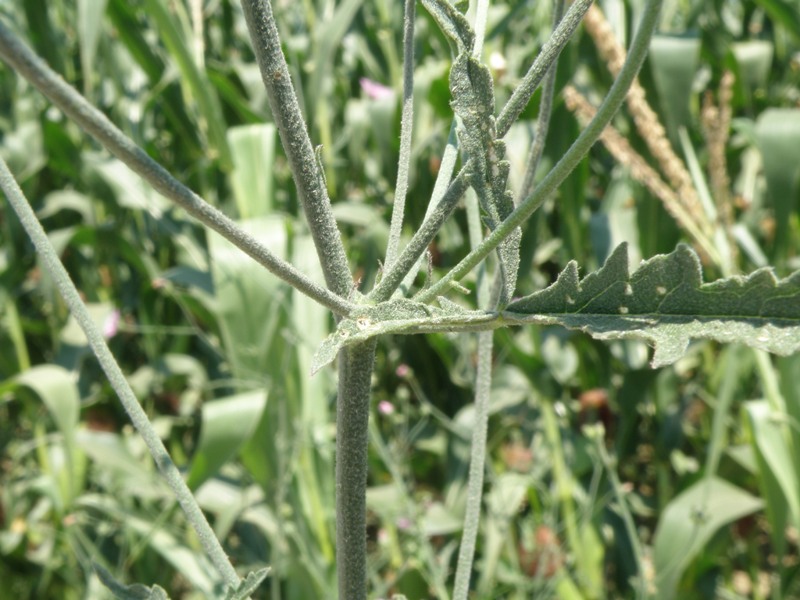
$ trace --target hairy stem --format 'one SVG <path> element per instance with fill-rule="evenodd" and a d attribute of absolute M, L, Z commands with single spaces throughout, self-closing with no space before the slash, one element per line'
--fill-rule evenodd
<path fill-rule="evenodd" d="M 266 0 L 242 0 L 242 6 L 256 57 L 266 89 L 270 106 L 294 179 L 324 273 L 328 288 L 340 296 L 348 297 L 352 290 L 352 279 L 344 247 L 332 210 L 325 184 L 312 147 L 303 116 L 300 109 L 283 52 L 270 2 Z"/>
<path fill-rule="evenodd" d="M 85 335 L 92 350 L 135 427 L 143 439 L 159 470 L 169 485 L 188 520 L 196 532 L 204 550 L 228 586 L 234 588 L 238 587 L 240 579 L 200 508 L 137 399 L 98 328 L 94 323 L 75 286 L 61 262 L 47 235 L 3 159 L 0 157 L 0 185 L 43 261 L 45 267 L 54 280 L 57 288 Z"/>
<path fill-rule="evenodd" d="M 434 238 L 446 220 L 452 213 L 468 186 L 465 175 L 470 165 L 469 161 L 460 171 L 430 215 L 423 223 L 396 261 L 369 295 L 371 300 L 380 302 L 389 299 L 401 284 L 408 273 L 415 269 L 422 254 Z M 577 0 L 555 30 L 551 38 L 543 47 L 521 84 L 501 112 L 497 122 L 497 136 L 501 137 L 505 135 L 513 122 L 525 107 L 547 72 L 580 23 L 581 18 L 592 0 Z"/>
<path fill-rule="evenodd" d="M 158 192 L 184 209 L 191 215 L 239 248 L 272 273 L 297 289 L 340 315 L 348 315 L 354 306 L 342 298 L 318 285 L 290 264 L 275 255 L 253 237 L 245 233 L 231 220 L 176 179 L 124 134 L 101 112 L 93 106 L 49 67 L 4 25 L 0 22 L 0 57 L 11 66 L 85 131 L 96 139 L 110 152 L 145 180 Z"/>
<path fill-rule="evenodd" d="M 532 194 L 511 213 L 484 241 L 478 248 L 472 251 L 437 283 L 418 294 L 415 299 L 422 302 L 427 301 L 445 292 L 451 284 L 465 275 L 476 266 L 533 213 L 561 184 L 588 152 L 624 101 L 628 89 L 638 73 L 646 55 L 650 40 L 655 29 L 663 0 L 649 0 L 644 10 L 641 22 L 624 65 L 603 103 L 592 120 L 561 159 L 542 181 Z"/>
<path fill-rule="evenodd" d="M 403 99 L 402 109 L 400 143 L 400 150 L 398 162 L 398 172 L 390 230 L 389 239 L 383 268 L 388 268 L 393 264 L 397 257 L 404 216 L 405 202 L 408 188 L 409 168 L 411 157 L 411 140 L 413 125 L 414 50 L 414 25 L 416 0 L 405 0 L 404 27 Z"/>
<path fill-rule="evenodd" d="M 543 46 L 536 59 L 502 110 L 497 119 L 496 130 L 498 137 L 503 137 L 525 108 L 541 82 L 579 25 L 584 15 L 591 5 L 593 0 L 575 0 L 548 40 Z"/>
<path fill-rule="evenodd" d="M 493 338 L 493 331 L 483 331 L 478 334 L 478 353 L 475 398 L 475 412 L 472 436 L 464 528 L 459 550 L 453 596 L 454 600 L 466 600 L 468 595 L 476 542 L 479 526 L 481 506 L 483 495 L 483 485 L 486 457 L 486 447 L 488 428 L 488 415 L 491 381 Z"/>
<path fill-rule="evenodd" d="M 535 130 L 535 138 L 530 151 L 523 182 L 519 192 L 519 196 L 516 202 L 518 204 L 533 192 L 535 174 L 542 156 L 551 118 L 557 71 L 557 58 L 550 67 L 544 81 L 538 115 Z M 556 0 L 553 15 L 553 25 L 555 30 L 562 19 L 564 12 L 565 0 Z"/>
<path fill-rule="evenodd" d="M 375 356 L 376 337 L 365 342 L 343 349 L 339 354 L 339 376 L 337 410 L 336 457 L 336 488 L 337 556 L 338 589 L 340 600 L 365 600 L 367 591 L 366 564 L 366 491 L 368 464 L 368 432 L 371 379 Z"/>

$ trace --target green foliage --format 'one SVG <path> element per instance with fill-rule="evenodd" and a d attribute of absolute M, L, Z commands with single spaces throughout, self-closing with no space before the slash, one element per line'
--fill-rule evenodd
<path fill-rule="evenodd" d="M 110 390 L 86 341 L 5 202 L 0 212 L 0 597 L 107 597 L 106 587 L 147 596 L 327 598 L 336 586 L 334 444 L 334 371 L 323 368 L 344 348 L 379 337 L 373 370 L 364 377 L 373 399 L 355 401 L 366 459 L 367 573 L 371 597 L 448 597 L 452 591 L 466 505 L 471 433 L 488 421 L 484 491 L 469 593 L 475 597 L 617 598 L 658 592 L 661 597 L 795 597 L 799 592 L 791 534 L 799 525 L 798 255 L 797 167 L 797 21 L 792 1 L 666 3 L 659 54 L 646 63 L 641 78 L 650 104 L 661 109 L 673 143 L 692 161 L 691 184 L 701 191 L 715 257 L 701 252 L 703 276 L 691 243 L 655 195 L 599 146 L 541 201 L 516 241 L 425 299 L 388 294 L 373 305 L 368 289 L 392 273 L 380 271 L 396 174 L 402 9 L 392 1 L 274 3 L 288 68 L 324 180 L 355 277 L 344 284 L 349 299 L 320 296 L 322 273 L 287 150 L 274 142 L 278 127 L 268 103 L 239 4 L 228 0 L 204 5 L 199 21 L 192 2 L 9 2 L 2 18 L 130 137 L 187 185 L 315 285 L 301 293 L 261 270 L 218 232 L 203 231 L 124 165 L 85 137 L 12 69 L 0 69 L 0 152 L 20 183 L 141 404 L 243 579 L 227 589 Z M 428 271 L 401 289 L 425 291 L 473 249 L 458 198 L 469 184 L 484 218 L 473 230 L 485 238 L 512 212 L 507 193 L 519 194 L 540 97 L 525 99 L 519 122 L 493 121 L 551 35 L 550 3 L 493 3 L 482 26 L 458 3 L 426 0 L 416 20 L 414 110 L 406 212 L 399 249 L 421 230 L 454 114 L 461 122 L 448 147 L 464 169 L 441 230 L 418 247 L 431 250 Z M 551 122 L 536 183 L 559 161 L 581 130 L 557 93 L 570 82 L 595 101 L 612 82 L 589 36 L 579 32 L 560 57 Z M 723 144 L 728 180 L 721 185 L 702 106 L 717 90 L 723 68 L 734 72 L 732 137 Z M 477 352 L 473 332 L 496 327 L 484 421 L 473 403 Z M 630 37 L 641 3 L 600 2 L 618 35 Z M 623 110 L 612 123 L 652 167 L 657 164 Z M 506 276 L 497 313 L 474 300 L 499 272 Z M 371 98 L 362 78 L 388 86 L 381 98 Z M 444 168 L 438 188 L 443 194 L 453 171 Z M 655 347 L 652 371 L 643 339 Z M 472 46 L 485 39 L 480 59 Z"/>

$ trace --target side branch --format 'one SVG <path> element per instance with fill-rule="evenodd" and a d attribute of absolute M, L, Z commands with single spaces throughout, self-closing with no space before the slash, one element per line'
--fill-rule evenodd
<path fill-rule="evenodd" d="M 146 181 L 157 191 L 239 248 L 272 273 L 305 294 L 341 315 L 348 315 L 354 306 L 342 298 L 318 285 L 290 264 L 275 255 L 253 237 L 242 231 L 235 222 L 213 207 L 176 179 L 164 168 L 118 129 L 103 113 L 93 106 L 79 93 L 48 67 L 37 55 L 0 22 L 0 57 L 17 71 L 79 126 Z"/>
<path fill-rule="evenodd" d="M 646 55 L 649 44 L 655 29 L 663 0 L 649 0 L 647 4 L 627 59 L 620 73 L 594 118 L 583 131 L 566 153 L 529 197 L 521 204 L 488 236 L 480 246 L 472 251 L 457 265 L 435 284 L 418 294 L 414 299 L 421 302 L 426 302 L 446 292 L 449 286 L 468 273 L 483 260 L 542 204 L 546 198 L 556 190 L 588 152 L 617 111 L 626 97 L 627 91 L 638 73 Z M 498 133 L 503 117 L 504 111 L 498 119 Z M 561 25 L 567 20 L 566 16 Z"/>
<path fill-rule="evenodd" d="M 255 54 L 266 89 L 270 106 L 295 182 L 329 289 L 342 297 L 348 297 L 352 289 L 352 278 L 342 240 L 334 218 L 324 181 L 316 160 L 283 53 L 275 20 L 269 0 L 243 0 L 242 5 Z"/>

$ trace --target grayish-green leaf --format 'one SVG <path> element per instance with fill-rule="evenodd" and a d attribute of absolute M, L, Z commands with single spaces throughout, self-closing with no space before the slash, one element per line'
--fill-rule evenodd
<path fill-rule="evenodd" d="M 488 68 L 469 53 L 462 53 L 455 60 L 450 71 L 450 88 L 454 112 L 461 120 L 458 134 L 461 145 L 470 159 L 471 167 L 467 173 L 467 179 L 477 194 L 487 227 L 492 231 L 515 210 L 512 195 L 507 189 L 509 162 L 505 160 L 505 143 L 497 138 L 494 121 L 494 102 L 493 80 Z M 501 306 L 507 304 L 514 292 L 519 265 L 520 229 L 516 228 L 497 248 L 504 279 L 504 286 L 500 301 Z"/>
<path fill-rule="evenodd" d="M 560 324 L 569 328 L 580 329 L 599 339 L 643 339 L 655 347 L 653 367 L 670 364 L 682 356 L 691 339 L 711 339 L 723 342 L 737 342 L 785 356 L 800 350 L 800 271 L 783 280 L 777 279 L 771 269 L 760 269 L 746 277 L 733 277 L 703 284 L 699 258 L 688 246 L 682 245 L 669 255 L 659 255 L 644 262 L 634 274 L 628 275 L 627 244 L 620 244 L 601 269 L 579 280 L 577 263 L 571 261 L 552 286 L 510 304 L 503 316 L 518 323 Z"/>
<path fill-rule="evenodd" d="M 455 54 L 459 54 L 471 52 L 475 39 L 475 35 L 467 19 L 447 0 L 421 0 L 422 4 L 435 20 L 453 48 Z"/>
<path fill-rule="evenodd" d="M 463 329 L 465 324 L 478 323 L 495 319 L 496 313 L 477 311 L 469 311 L 452 302 L 448 301 L 440 308 L 407 299 L 399 298 L 373 305 L 363 305 L 351 318 L 342 320 L 334 333 L 326 338 L 316 352 L 312 364 L 312 374 L 333 361 L 341 348 L 357 343 L 381 334 L 433 331 L 447 331 L 451 323 Z"/>
<path fill-rule="evenodd" d="M 225 600 L 244 600 L 250 596 L 258 588 L 268 575 L 271 569 L 269 566 L 256 571 L 250 572 L 235 590 L 229 590 L 225 597 Z"/>

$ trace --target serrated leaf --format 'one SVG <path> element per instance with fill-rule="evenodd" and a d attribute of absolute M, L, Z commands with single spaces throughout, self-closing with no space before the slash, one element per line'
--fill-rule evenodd
<path fill-rule="evenodd" d="M 513 199 L 507 189 L 510 165 L 505 159 L 505 143 L 496 137 L 494 118 L 495 106 L 492 75 L 487 66 L 469 54 L 463 52 L 455 59 L 450 72 L 450 88 L 454 112 L 462 120 L 458 132 L 460 143 L 471 160 L 467 178 L 477 194 L 487 227 L 493 231 L 514 209 Z M 501 307 L 507 304 L 514 292 L 519 264 L 519 251 L 522 232 L 517 228 L 497 248 L 504 280 L 503 293 L 499 299 Z"/>
<path fill-rule="evenodd" d="M 509 304 L 503 314 L 507 321 L 517 323 L 559 324 L 572 329 L 580 329 L 599 339 L 633 338 L 646 340 L 656 348 L 652 363 L 656 367 L 669 364 L 681 357 L 692 339 L 710 339 L 722 342 L 736 342 L 786 356 L 800 349 L 800 271 L 779 282 L 770 268 L 761 269 L 746 277 L 734 277 L 703 284 L 699 258 L 688 246 L 680 245 L 674 252 L 647 260 L 630 276 L 628 272 L 627 243 L 617 247 L 601 269 L 579 280 L 577 264 L 571 261 L 552 286 Z"/>
<path fill-rule="evenodd" d="M 248 573 L 245 579 L 240 582 L 239 586 L 235 589 L 229 589 L 224 600 L 244 600 L 254 593 L 269 574 L 271 567 L 265 567 L 256 571 Z"/>
<path fill-rule="evenodd" d="M 475 35 L 467 19 L 447 0 L 421 0 L 422 4 L 437 23 L 443 33 L 454 48 L 456 55 L 471 51 L 474 43 Z"/>

